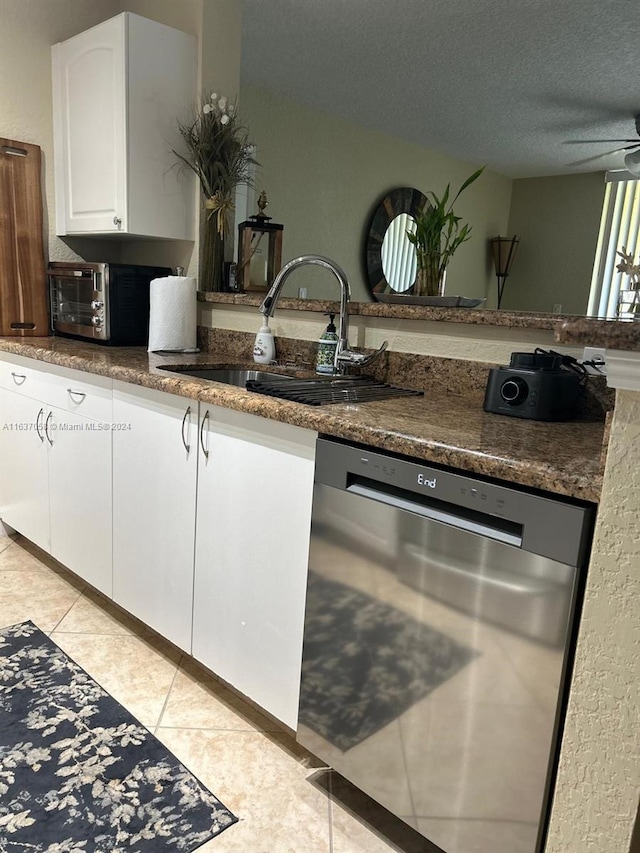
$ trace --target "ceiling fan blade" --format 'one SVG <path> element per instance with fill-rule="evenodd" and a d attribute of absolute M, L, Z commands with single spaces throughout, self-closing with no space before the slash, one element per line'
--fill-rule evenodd
<path fill-rule="evenodd" d="M 563 143 L 566 144 L 580 144 L 603 143 L 614 143 L 619 142 L 634 143 L 640 146 L 640 139 L 635 140 L 633 139 L 586 139 L 584 140 L 568 140 Z"/>
<path fill-rule="evenodd" d="M 607 157 L 619 150 L 620 149 L 616 149 L 612 151 L 609 151 L 586 158 L 576 161 L 572 161 L 566 164 L 569 166 L 581 166 L 588 163 Z"/>

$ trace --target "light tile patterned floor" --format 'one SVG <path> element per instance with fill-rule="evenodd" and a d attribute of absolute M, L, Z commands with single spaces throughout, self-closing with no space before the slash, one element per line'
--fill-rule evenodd
<path fill-rule="evenodd" d="M 31 619 L 160 739 L 240 818 L 240 822 L 200 848 L 203 853 L 423 853 L 432 849 L 427 842 L 333 772 L 322 769 L 322 764 L 296 744 L 292 737 L 205 672 L 196 663 L 125 614 L 26 541 L 0 536 L 0 627 Z"/>

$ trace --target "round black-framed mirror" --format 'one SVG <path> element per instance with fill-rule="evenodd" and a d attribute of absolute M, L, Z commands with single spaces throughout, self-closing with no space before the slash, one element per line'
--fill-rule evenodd
<path fill-rule="evenodd" d="M 417 189 L 408 187 L 399 187 L 389 192 L 375 207 L 367 233 L 365 252 L 365 262 L 368 284 L 372 296 L 377 299 L 380 294 L 409 294 L 415 280 L 415 249 L 406 236 L 406 231 L 411 228 L 411 224 L 429 203 L 427 197 Z"/>

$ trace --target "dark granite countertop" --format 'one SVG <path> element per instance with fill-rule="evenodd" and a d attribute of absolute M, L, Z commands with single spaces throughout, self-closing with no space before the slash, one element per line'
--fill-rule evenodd
<path fill-rule="evenodd" d="M 390 304 L 378 302 L 349 302 L 349 315 L 355 315 L 396 319 L 422 320 L 508 327 L 513 328 L 517 327 L 550 330 L 556 329 L 564 319 L 572 319 L 572 315 L 547 314 L 538 312 L 513 311 L 486 309 L 481 306 L 474 308 L 450 308 L 425 306 L 410 304 L 408 297 L 407 304 Z M 265 293 L 235 293 L 205 292 L 199 291 L 198 302 L 223 305 L 228 304 L 252 307 L 258 307 L 264 299 Z M 323 313 L 329 312 L 339 314 L 339 302 L 334 300 L 303 299 L 282 297 L 278 302 L 278 310 L 309 311 Z"/>
<path fill-rule="evenodd" d="M 158 368 L 162 365 L 219 364 L 234 360 L 221 354 L 201 353 L 196 355 L 148 354 L 144 348 L 112 348 L 60 338 L 0 338 L 0 350 L 84 371 L 288 423 L 329 435 L 494 478 L 588 501 L 598 501 L 602 482 L 604 423 L 597 422 L 541 423 L 485 413 L 477 401 L 449 393 L 444 386 L 428 389 L 424 397 L 413 397 L 361 404 L 344 404 L 316 407 L 271 398 L 231 386 L 169 373 Z"/>
<path fill-rule="evenodd" d="M 590 318 L 571 318 L 565 320 L 556 328 L 554 336 L 556 342 L 569 345 L 584 345 L 631 352 L 640 352 L 640 322 L 635 321 L 601 320 Z"/>

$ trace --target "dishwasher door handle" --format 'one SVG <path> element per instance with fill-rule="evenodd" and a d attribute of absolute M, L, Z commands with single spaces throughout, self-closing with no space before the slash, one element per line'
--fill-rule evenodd
<path fill-rule="evenodd" d="M 518 533 L 500 527 L 498 518 L 493 525 L 491 517 L 483 515 L 484 521 L 468 518 L 449 511 L 433 507 L 407 497 L 372 488 L 356 481 L 347 486 L 346 492 L 370 499 L 376 500 L 396 509 L 410 512 L 432 521 L 445 524 L 467 532 L 487 537 L 503 543 L 518 547 L 522 547 L 522 528 Z"/>

